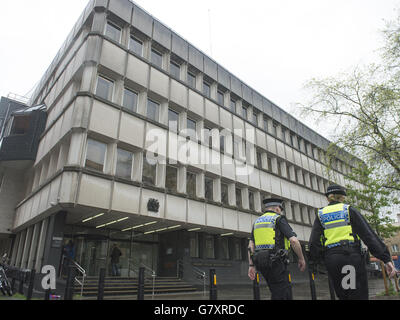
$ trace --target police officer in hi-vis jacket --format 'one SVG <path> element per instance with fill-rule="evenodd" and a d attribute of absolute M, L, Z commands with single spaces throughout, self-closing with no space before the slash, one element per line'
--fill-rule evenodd
<path fill-rule="evenodd" d="M 373 231 L 367 222 L 357 209 L 345 203 L 346 190 L 339 185 L 333 184 L 328 187 L 326 195 L 329 204 L 325 207 L 319 210 L 313 226 L 309 242 L 310 248 L 310 259 L 314 262 L 324 260 L 329 275 L 332 280 L 335 292 L 339 299 L 344 300 L 368 300 L 368 286 L 366 266 L 366 260 L 361 250 L 361 239 L 373 255 L 384 262 L 388 275 L 391 277 L 395 276 L 396 270 L 391 260 L 390 254 L 386 246 Z"/>
<path fill-rule="evenodd" d="M 291 290 L 287 268 L 288 258 L 287 256 L 290 245 L 298 257 L 298 266 L 301 271 L 305 270 L 305 262 L 300 243 L 292 229 L 288 223 L 285 216 L 280 214 L 284 211 L 282 199 L 266 199 L 263 201 L 266 213 L 257 219 L 254 224 L 249 243 L 249 267 L 248 276 L 254 281 L 256 274 L 256 270 L 260 272 L 265 279 L 271 292 L 271 300 L 287 300 L 291 299 Z"/>

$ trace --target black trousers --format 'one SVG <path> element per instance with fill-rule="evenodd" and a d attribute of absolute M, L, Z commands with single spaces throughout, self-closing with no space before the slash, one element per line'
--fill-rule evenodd
<path fill-rule="evenodd" d="M 259 271 L 266 281 L 271 293 L 271 300 L 292 300 L 291 289 L 291 285 L 289 281 L 289 275 L 286 264 L 282 260 L 278 259 L 274 261 L 270 261 L 270 256 L 268 251 L 262 251 L 257 254 L 254 262 L 256 267 L 257 271 Z"/>
<path fill-rule="evenodd" d="M 368 280 L 365 259 L 361 254 L 359 249 L 355 248 L 333 248 L 327 250 L 325 254 L 325 262 L 329 276 L 331 277 L 335 292 L 337 296 L 340 300 L 368 300 Z"/>

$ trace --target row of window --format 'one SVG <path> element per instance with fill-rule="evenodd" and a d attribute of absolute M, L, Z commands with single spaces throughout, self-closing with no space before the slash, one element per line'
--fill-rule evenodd
<path fill-rule="evenodd" d="M 309 187 L 315 190 L 324 191 L 328 182 L 321 178 L 302 170 L 272 155 L 268 153 L 267 163 L 263 165 L 262 160 L 262 150 L 256 151 L 256 161 L 254 165 L 261 169 L 277 174 L 292 181 Z M 111 99 L 113 88 L 113 82 L 99 75 L 97 83 L 96 95 L 105 99 Z M 232 157 L 243 160 L 245 162 L 247 161 L 246 144 L 244 140 L 233 137 L 232 149 L 230 150 Z M 138 98 L 138 93 L 128 88 L 124 88 L 123 107 L 132 111 L 137 112 Z M 147 118 L 157 122 L 160 120 L 160 104 L 148 98 L 146 113 Z M 174 132 L 182 132 L 180 126 L 179 114 L 175 109 L 168 108 L 168 125 L 170 130 Z M 187 137 L 198 142 L 197 133 L 197 121 L 187 117 L 186 122 L 186 128 L 185 133 Z M 205 137 L 205 142 L 209 147 L 213 146 L 212 128 L 208 127 L 204 127 Z M 220 135 L 219 139 L 220 153 L 226 153 L 226 136 Z M 277 162 L 275 171 L 272 162 Z M 286 173 L 281 171 L 286 169 Z"/>
<path fill-rule="evenodd" d="M 142 166 L 142 182 L 147 185 L 156 186 L 157 180 L 157 162 L 147 158 L 142 152 L 135 153 L 131 152 L 118 147 L 116 157 L 115 176 L 129 180 L 133 180 L 133 173 L 135 169 L 135 157 L 143 157 Z M 244 206 L 244 197 L 247 196 L 243 189 L 235 185 L 233 186 L 234 194 L 229 190 L 229 183 L 221 181 L 220 185 L 221 195 L 220 202 L 227 206 L 235 206 L 240 209 L 248 209 L 252 211 L 262 211 L 262 200 L 268 196 L 265 194 L 259 194 L 260 206 L 256 206 L 256 195 L 257 191 L 248 189 L 248 205 Z M 104 173 L 107 150 L 107 144 L 93 139 L 89 138 L 87 142 L 87 149 L 85 163 L 85 167 L 99 171 Z M 165 189 L 171 192 L 177 193 L 180 184 L 178 180 L 179 172 L 179 167 L 167 164 L 165 171 Z M 186 170 L 186 189 L 185 193 L 191 198 L 195 198 L 199 197 L 197 180 L 201 178 L 198 173 Z M 204 178 L 204 199 L 211 201 L 215 201 L 216 195 L 214 191 L 215 185 L 215 179 L 206 175 Z"/>
<path fill-rule="evenodd" d="M 254 109 L 250 112 L 251 106 L 243 101 L 240 112 L 237 108 L 237 103 L 240 99 L 236 97 L 229 97 L 228 90 L 219 85 L 216 88 L 215 100 L 222 106 L 226 106 L 225 100 L 229 101 L 228 106 L 232 113 L 239 114 L 243 118 L 251 122 L 257 127 L 261 128 L 272 135 L 313 158 L 319 161 L 325 161 L 325 152 L 278 123 L 267 116 L 262 114 Z M 186 80 L 188 86 L 194 89 L 198 89 L 199 83 L 201 83 L 201 90 L 204 95 L 211 99 L 213 95 L 210 93 L 212 92 L 213 80 L 205 77 L 203 81 L 197 81 L 201 72 L 190 66 L 187 68 L 186 79 L 182 73 L 182 61 L 171 56 L 169 66 L 169 73 L 174 77 L 180 80 Z M 106 25 L 105 35 L 119 43 L 121 42 L 122 34 L 122 28 L 113 23 L 109 20 Z M 144 39 L 139 39 L 139 36 L 131 34 L 129 42 L 129 50 L 140 56 L 144 56 Z M 168 69 L 164 65 L 164 60 L 162 51 L 152 46 L 150 52 L 150 62 L 161 68 Z M 342 160 L 337 159 L 333 164 L 333 168 L 345 174 L 349 173 L 349 169 Z"/>

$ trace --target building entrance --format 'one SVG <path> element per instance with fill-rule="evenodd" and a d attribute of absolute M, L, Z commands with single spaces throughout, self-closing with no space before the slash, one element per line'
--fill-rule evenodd
<path fill-rule="evenodd" d="M 136 276 L 140 266 L 144 266 L 157 272 L 158 254 L 158 237 L 147 235 L 134 234 L 130 232 L 118 232 L 110 230 L 104 230 L 100 232 L 97 230 L 87 229 L 83 231 L 79 230 L 75 227 L 73 232 L 64 236 L 64 246 L 71 240 L 73 244 L 73 258 L 86 272 L 88 276 L 98 276 L 100 273 L 100 269 L 105 268 L 107 276 L 122 277 L 132 277 Z"/>

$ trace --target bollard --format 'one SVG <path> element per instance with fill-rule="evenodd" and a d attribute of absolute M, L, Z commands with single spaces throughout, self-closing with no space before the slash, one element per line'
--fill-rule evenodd
<path fill-rule="evenodd" d="M 50 300 L 51 290 L 52 289 L 48 289 L 45 291 L 44 300 Z"/>
<path fill-rule="evenodd" d="M 217 300 L 217 282 L 215 269 L 210 269 L 210 300 Z"/>
<path fill-rule="evenodd" d="M 75 275 L 75 268 L 72 266 L 68 266 L 67 271 L 67 279 L 64 297 L 64 300 L 73 300 L 74 283 Z"/>
<path fill-rule="evenodd" d="M 309 268 L 308 269 L 310 285 L 311 295 L 312 300 L 317 300 L 316 294 L 315 279 L 315 275 L 313 271 Z"/>
<path fill-rule="evenodd" d="M 328 272 L 328 277 L 329 289 L 331 300 L 335 300 L 336 299 L 335 297 L 335 293 L 333 283 L 331 278 Z"/>
<path fill-rule="evenodd" d="M 138 286 L 138 295 L 137 300 L 144 300 L 144 287 L 145 273 L 145 269 L 144 267 L 140 267 L 139 269 Z"/>
<path fill-rule="evenodd" d="M 29 283 L 28 287 L 27 300 L 31 300 L 33 292 L 34 285 L 36 272 L 35 269 L 32 269 L 30 272 Z"/>
<path fill-rule="evenodd" d="M 105 281 L 106 270 L 107 269 L 104 268 L 100 269 L 99 281 L 98 288 L 98 296 L 97 300 L 102 300 L 104 299 L 104 295 Z"/>
<path fill-rule="evenodd" d="M 260 282 L 259 278 L 259 274 L 260 273 L 256 272 L 256 277 L 254 281 L 253 279 L 253 292 L 254 300 L 260 300 L 260 289 L 259 282 Z"/>
<path fill-rule="evenodd" d="M 24 295 L 24 273 L 22 271 L 18 271 L 18 276 L 19 284 L 18 293 L 22 295 Z"/>
<path fill-rule="evenodd" d="M 289 284 L 288 291 L 288 297 L 287 295 L 288 300 L 293 300 L 292 284 L 292 280 L 290 272 L 288 270 L 288 280 Z"/>

